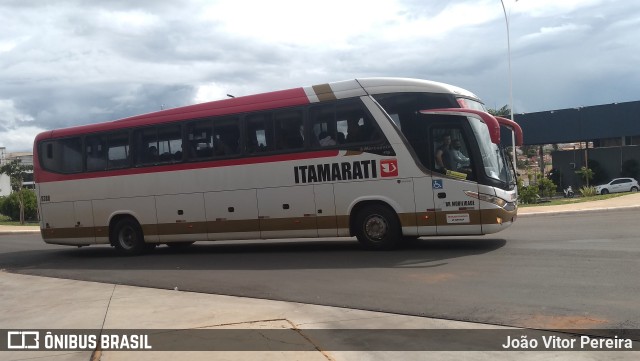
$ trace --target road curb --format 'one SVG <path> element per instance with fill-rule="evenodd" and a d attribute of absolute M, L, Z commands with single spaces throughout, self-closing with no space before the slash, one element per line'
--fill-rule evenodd
<path fill-rule="evenodd" d="M 36 230 L 14 231 L 1 231 L 0 229 L 0 235 L 6 235 L 33 234 L 39 234 L 40 232 L 40 230 Z"/>
<path fill-rule="evenodd" d="M 552 215 L 568 215 L 580 213 L 586 213 L 609 212 L 631 210 L 640 210 L 640 205 L 637 206 L 628 206 L 616 207 L 596 208 L 591 209 L 571 210 L 561 210 L 543 211 L 539 211 L 530 213 L 518 214 L 518 218 L 525 217 L 530 217 Z"/>

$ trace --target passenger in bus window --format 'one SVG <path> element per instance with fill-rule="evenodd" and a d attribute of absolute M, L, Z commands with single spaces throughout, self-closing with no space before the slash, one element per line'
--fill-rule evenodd
<path fill-rule="evenodd" d="M 346 140 L 349 143 L 361 142 L 365 140 L 365 135 L 363 130 L 364 126 L 359 124 L 361 118 L 356 117 L 348 118 L 348 124 Z"/>
<path fill-rule="evenodd" d="M 435 154 L 436 165 L 436 169 L 444 173 L 447 169 L 452 170 L 451 141 L 451 134 L 444 134 L 442 137 L 442 144 L 437 150 Z"/>
<path fill-rule="evenodd" d="M 173 158 L 170 152 L 165 152 L 159 157 L 159 161 L 164 162 L 168 162 L 172 160 Z"/>
<path fill-rule="evenodd" d="M 156 146 L 150 146 L 147 151 L 147 157 L 146 162 L 150 163 L 151 162 L 156 162 L 158 159 L 158 150 Z"/>
<path fill-rule="evenodd" d="M 296 122 L 288 121 L 290 122 L 284 122 L 278 130 L 277 128 L 276 137 L 276 149 L 296 149 L 304 147 L 304 139 L 300 133 L 302 126 L 300 123 Z"/>
<path fill-rule="evenodd" d="M 326 132 L 321 132 L 318 136 L 319 145 L 323 147 L 336 145 L 336 141 Z M 341 134 L 343 133 L 338 133 Z"/>
<path fill-rule="evenodd" d="M 225 155 L 232 154 L 232 153 L 231 149 L 227 146 L 221 138 L 220 135 L 215 135 L 213 139 L 214 147 L 214 154 L 217 156 L 221 156 Z"/>
<path fill-rule="evenodd" d="M 462 170 L 460 169 L 468 168 L 470 164 L 470 159 L 466 156 L 464 154 L 461 149 L 462 148 L 460 139 L 455 139 L 452 143 L 452 147 L 451 152 L 452 158 L 457 170 Z"/>

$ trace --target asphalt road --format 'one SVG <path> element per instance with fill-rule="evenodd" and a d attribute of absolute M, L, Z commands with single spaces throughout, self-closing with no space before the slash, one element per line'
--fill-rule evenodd
<path fill-rule="evenodd" d="M 164 247 L 157 248 L 153 254 L 140 257 L 118 257 L 110 247 L 97 246 L 78 249 L 44 244 L 38 235 L 0 235 L 0 269 L 17 273 L 170 289 L 271 299 L 503 325 L 548 329 L 564 329 L 577 328 L 594 329 L 640 328 L 639 296 L 640 246 L 640 210 L 566 215 L 521 217 L 513 227 L 501 233 L 480 237 L 434 238 L 418 240 L 402 250 L 390 252 L 374 252 L 361 249 L 355 240 L 335 239 L 292 241 L 254 241 L 196 244 L 187 249 L 178 251 Z"/>

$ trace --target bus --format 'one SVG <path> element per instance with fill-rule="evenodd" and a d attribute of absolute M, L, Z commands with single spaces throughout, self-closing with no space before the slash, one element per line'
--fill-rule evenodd
<path fill-rule="evenodd" d="M 397 78 L 367 78 L 329 83 L 227 99 L 164 110 L 108 122 L 47 131 L 37 135 L 34 144 L 34 169 L 42 238 L 46 243 L 79 246 L 109 244 L 125 255 L 142 254 L 161 244 L 180 248 L 199 241 L 325 237 L 356 237 L 365 247 L 382 250 L 395 248 L 407 239 L 429 236 L 478 235 L 500 232 L 516 221 L 517 211 L 515 172 L 500 141 L 501 128 L 508 128 L 521 144 L 523 131 L 511 120 L 490 116 L 476 94 L 454 86 L 426 80 Z"/>

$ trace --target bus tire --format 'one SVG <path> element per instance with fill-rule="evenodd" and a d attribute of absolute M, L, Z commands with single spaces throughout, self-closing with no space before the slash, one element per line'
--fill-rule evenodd
<path fill-rule="evenodd" d="M 359 242 L 369 249 L 376 250 L 389 250 L 397 248 L 400 240 L 402 236 L 399 221 L 394 211 L 388 207 L 380 204 L 371 204 L 366 206 L 357 212 L 355 220 L 355 225 L 354 232 Z"/>
<path fill-rule="evenodd" d="M 128 217 L 120 219 L 115 225 L 112 235 L 112 243 L 120 254 L 128 256 L 139 255 L 147 252 L 151 250 L 155 247 L 155 244 L 145 244 L 142 229 L 139 224 L 135 219 Z"/>

